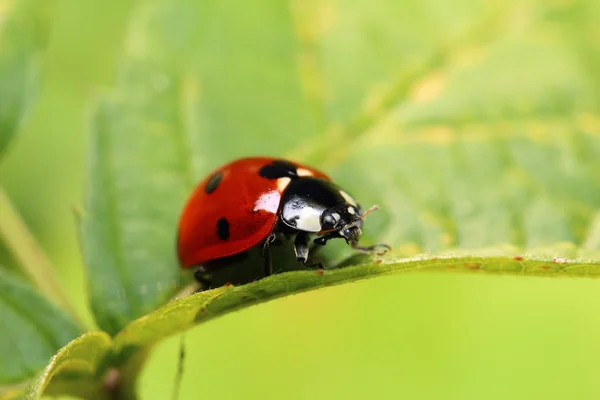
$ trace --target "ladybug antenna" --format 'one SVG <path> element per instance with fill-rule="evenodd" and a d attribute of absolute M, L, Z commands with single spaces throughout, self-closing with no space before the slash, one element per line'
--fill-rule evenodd
<path fill-rule="evenodd" d="M 361 219 L 364 220 L 367 215 L 373 211 L 380 209 L 378 205 L 373 205 L 368 209 L 361 215 Z"/>

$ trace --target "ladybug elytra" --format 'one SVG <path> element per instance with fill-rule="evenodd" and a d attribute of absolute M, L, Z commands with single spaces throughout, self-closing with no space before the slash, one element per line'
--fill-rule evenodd
<path fill-rule="evenodd" d="M 264 157 L 238 159 L 217 169 L 207 176 L 195 189 L 184 208 L 180 219 L 177 248 L 180 263 L 183 268 L 197 267 L 196 278 L 204 289 L 210 287 L 209 273 L 223 265 L 222 261 L 261 246 L 265 276 L 272 275 L 271 254 L 270 245 L 280 237 L 294 237 L 294 250 L 297 261 L 306 266 L 315 265 L 309 262 L 310 235 L 318 235 L 312 242 L 321 247 L 330 239 L 341 238 L 359 252 L 383 254 L 390 247 L 382 243 L 364 248 L 358 245 L 364 218 L 376 205 L 363 212 L 359 204 L 324 173 L 301 164 L 284 160 Z"/>

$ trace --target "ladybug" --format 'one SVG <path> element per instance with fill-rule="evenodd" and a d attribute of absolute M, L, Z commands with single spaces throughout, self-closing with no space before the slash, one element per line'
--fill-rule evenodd
<path fill-rule="evenodd" d="M 355 249 L 364 253 L 384 253 L 391 248 L 385 244 L 363 247 L 358 245 L 362 224 L 366 215 L 378 207 L 374 206 L 364 211 L 350 195 L 334 183 L 326 174 L 304 165 L 286 160 L 262 157 L 254 157 L 235 160 L 213 171 L 194 190 L 183 210 L 179 224 L 177 244 L 178 257 L 182 268 L 197 267 L 195 277 L 205 290 L 210 287 L 210 272 L 227 264 L 225 261 L 261 245 L 265 276 L 273 274 L 270 247 L 279 237 L 294 238 L 294 250 L 297 260 L 305 266 L 315 266 L 309 263 L 309 244 L 311 235 L 318 235 L 312 242 L 316 245 L 323 246 L 331 239 L 342 238 Z"/>

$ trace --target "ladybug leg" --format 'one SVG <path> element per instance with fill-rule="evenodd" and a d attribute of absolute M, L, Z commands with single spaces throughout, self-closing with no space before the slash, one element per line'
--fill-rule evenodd
<path fill-rule="evenodd" d="M 294 249 L 296 257 L 299 262 L 306 266 L 306 261 L 307 263 L 309 253 L 309 249 L 308 244 L 309 236 L 308 232 L 300 231 L 296 236 L 294 243 Z"/>
<path fill-rule="evenodd" d="M 327 233 L 326 235 L 316 238 L 313 242 L 317 245 L 322 246 L 326 245 L 327 241 L 333 239 L 338 238 L 342 238 L 342 236 L 336 231 L 332 231 L 334 232 Z"/>
<path fill-rule="evenodd" d="M 273 232 L 272 234 L 268 236 L 263 245 L 263 259 L 265 276 L 269 276 L 273 274 L 273 270 L 272 266 L 270 245 L 276 240 L 276 236 Z"/>
<path fill-rule="evenodd" d="M 212 283 L 210 279 L 210 274 L 207 274 L 207 272 L 205 268 L 201 266 L 195 270 L 194 275 L 196 281 L 200 284 L 201 288 L 202 291 L 209 290 L 212 285 Z"/>
<path fill-rule="evenodd" d="M 320 269 L 324 269 L 324 264 L 321 259 L 320 259 L 311 255 L 311 259 L 309 261 L 309 255 L 310 249 L 308 245 L 309 239 L 309 232 L 301 232 L 296 235 L 294 246 L 295 253 L 298 261 L 303 264 L 304 267 L 309 268 Z"/>

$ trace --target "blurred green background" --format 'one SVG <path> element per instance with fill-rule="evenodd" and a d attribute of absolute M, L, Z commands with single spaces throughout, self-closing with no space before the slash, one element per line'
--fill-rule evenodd
<path fill-rule="evenodd" d="M 196 328 L 185 335 L 188 355 L 181 398 L 327 399 L 331 398 L 550 399 L 593 399 L 600 397 L 600 354 L 599 283 L 591 279 L 551 279 L 430 273 L 392 276 L 290 297 L 232 314 Z M 128 22 L 137 2 L 58 0 L 50 45 L 44 57 L 44 79 L 39 98 L 10 153 L 0 166 L 0 181 L 52 260 L 73 300 L 86 314 L 85 284 L 72 210 L 81 203 L 86 141 L 86 115 L 88 104 L 100 87 L 113 84 Z M 599 8 L 592 2 L 563 1 L 514 3 L 514 11 L 500 31 L 516 42 L 531 32 L 518 28 L 527 21 L 545 17 L 553 10 L 576 10 L 556 14 L 574 28 L 582 23 L 582 30 L 547 27 L 542 33 L 550 37 L 590 35 L 589 43 L 599 48 L 600 32 L 584 24 Z M 140 380 L 140 392 L 148 399 L 170 398 L 178 357 L 179 338 L 172 338 L 156 347 Z M 563 76 L 567 86 L 572 81 L 574 100 L 592 105 L 599 94 L 580 77 L 594 74 L 593 69 L 580 67 L 581 76 Z M 577 65 L 588 48 L 573 48 L 564 65 Z M 529 80 L 536 80 L 536 73 L 516 77 L 525 81 L 512 87 L 527 91 Z M 14 264 L 5 248 L 0 250 L 0 263 L 10 267 Z M 378 37 L 348 37 L 348 41 L 362 40 L 377 47 Z M 440 15 L 439 20 L 451 25 L 465 22 Z M 500 2 L 488 1 L 481 7 L 493 9 Z M 417 20 L 413 27 L 418 37 L 420 27 Z M 470 90 L 477 96 L 477 80 Z M 531 104 L 519 104 L 522 109 L 532 109 Z M 598 65 L 590 52 L 590 65 Z M 423 6 L 419 11 L 426 15 L 429 7 Z M 539 75 L 546 73 L 541 62 Z M 412 4 L 406 12 L 415 12 Z"/>

